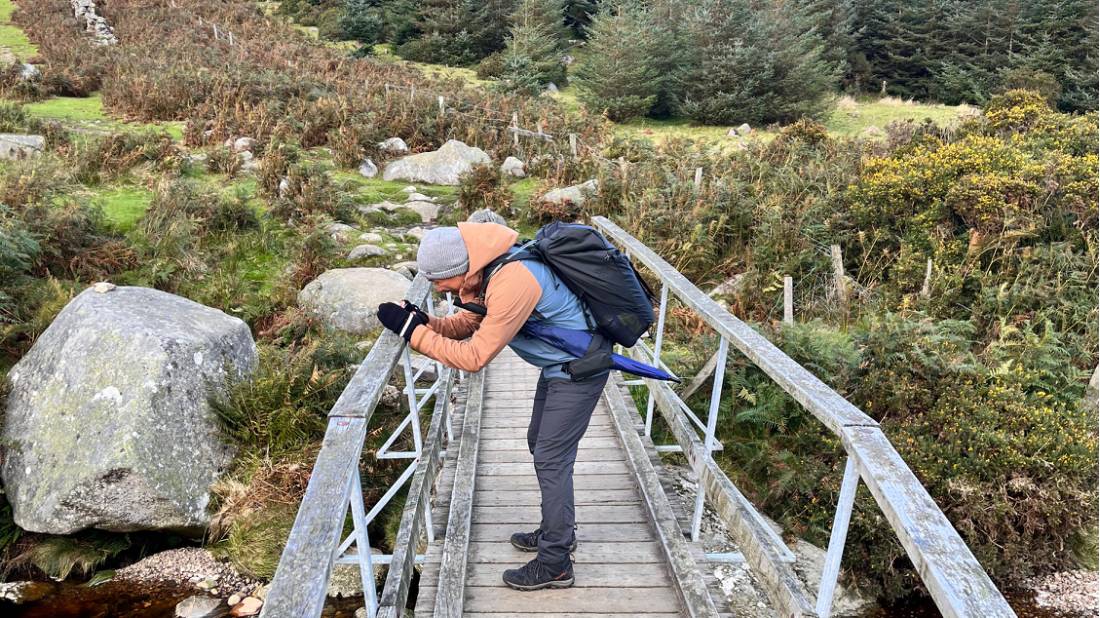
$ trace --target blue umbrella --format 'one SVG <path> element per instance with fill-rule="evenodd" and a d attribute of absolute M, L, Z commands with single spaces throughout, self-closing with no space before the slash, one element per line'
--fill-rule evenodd
<path fill-rule="evenodd" d="M 588 332 L 544 325 L 536 321 L 527 321 L 520 331 L 527 335 L 537 338 L 567 353 L 579 358 L 585 356 L 591 342 L 593 335 Z M 643 377 L 660 380 L 680 382 L 681 381 L 660 368 L 649 365 L 615 353 L 610 355 L 612 368 Z"/>

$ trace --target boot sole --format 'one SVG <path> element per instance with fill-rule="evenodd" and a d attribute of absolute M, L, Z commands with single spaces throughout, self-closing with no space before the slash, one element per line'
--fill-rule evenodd
<path fill-rule="evenodd" d="M 573 587 L 576 578 L 570 578 L 567 580 L 553 580 L 540 584 L 526 586 L 509 582 L 504 579 L 504 583 L 511 588 L 520 591 L 534 591 L 547 588 L 564 588 Z"/>

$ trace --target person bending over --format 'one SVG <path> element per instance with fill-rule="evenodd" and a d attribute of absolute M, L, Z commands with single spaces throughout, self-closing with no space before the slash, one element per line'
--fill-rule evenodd
<path fill-rule="evenodd" d="M 527 437 L 541 494 L 541 523 L 535 531 L 513 533 L 510 543 L 522 551 L 537 552 L 537 557 L 518 569 L 505 570 L 503 580 L 510 587 L 523 590 L 573 586 L 574 576 L 570 554 L 576 547 L 573 471 L 579 445 L 609 375 L 607 370 L 580 380 L 572 380 L 563 365 L 578 358 L 519 331 L 535 315 L 542 324 L 576 330 L 589 330 L 590 318 L 584 305 L 545 264 L 533 259 L 494 265 L 493 272 L 483 272 L 495 260 L 516 251 L 517 231 L 495 223 L 459 223 L 457 227 L 438 227 L 425 234 L 417 254 L 418 271 L 433 283 L 436 292 L 457 294 L 462 303 L 477 303 L 485 308 L 484 315 L 464 310 L 443 318 L 432 317 L 410 304 L 383 303 L 377 310 L 382 325 L 405 338 L 414 350 L 451 367 L 470 372 L 480 371 L 507 345 L 525 361 L 541 368 Z M 490 276 L 481 299 L 483 276 Z"/>

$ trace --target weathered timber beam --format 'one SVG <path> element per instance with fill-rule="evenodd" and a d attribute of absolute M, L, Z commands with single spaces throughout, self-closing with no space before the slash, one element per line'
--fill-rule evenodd
<path fill-rule="evenodd" d="M 622 379 L 615 374 L 604 389 L 604 398 L 620 441 L 629 456 L 627 460 L 644 499 L 646 510 L 654 527 L 661 549 L 665 556 L 677 593 L 684 605 L 686 614 L 689 618 L 718 617 L 718 611 L 707 589 L 706 584 L 693 557 L 662 487 L 634 425 L 639 416 L 636 410 L 629 410 L 620 389 Z"/>

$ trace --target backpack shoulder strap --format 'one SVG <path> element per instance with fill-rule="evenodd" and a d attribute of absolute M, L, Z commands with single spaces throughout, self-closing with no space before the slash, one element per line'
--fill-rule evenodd
<path fill-rule="evenodd" d="M 503 266 L 513 262 L 527 260 L 539 260 L 538 256 L 531 249 L 535 241 L 530 241 L 522 245 L 518 245 L 520 249 L 509 254 L 500 256 L 487 264 L 482 271 L 482 278 L 477 298 L 482 303 L 467 303 L 455 302 L 455 306 L 480 315 L 486 315 L 486 309 L 484 305 L 485 295 L 489 281 Z M 531 314 L 540 319 L 543 317 L 536 311 Z"/>

